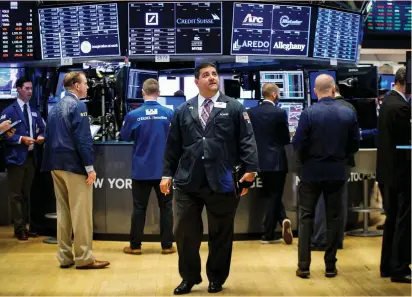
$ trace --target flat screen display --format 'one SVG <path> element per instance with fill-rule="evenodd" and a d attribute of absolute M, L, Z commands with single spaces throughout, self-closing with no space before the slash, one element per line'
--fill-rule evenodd
<path fill-rule="evenodd" d="M 300 6 L 242 3 L 234 3 L 233 13 L 232 36 L 231 55 L 268 55 L 291 56 L 307 56 L 310 27 L 311 7 Z"/>
<path fill-rule="evenodd" d="M 303 110 L 303 103 L 289 103 L 282 102 L 278 103 L 278 107 L 279 107 L 286 111 L 288 117 L 289 129 L 290 132 L 295 132 L 299 122 L 300 116 Z"/>
<path fill-rule="evenodd" d="M 317 100 L 318 98 L 314 92 L 315 85 L 315 81 L 318 76 L 322 74 L 327 74 L 333 77 L 336 83 L 336 71 L 330 70 L 326 70 L 324 71 L 313 71 L 309 72 L 309 80 L 311 99 Z"/>
<path fill-rule="evenodd" d="M 251 109 L 249 108 L 255 107 L 259 105 L 259 100 L 247 99 L 235 99 L 238 101 L 244 106 L 246 110 Z"/>
<path fill-rule="evenodd" d="M 0 68 L 0 99 L 6 99 L 12 97 L 16 97 L 17 95 L 16 82 L 19 78 L 24 77 L 25 73 L 25 69 L 23 68 Z"/>
<path fill-rule="evenodd" d="M 152 71 L 136 69 L 130 69 L 129 73 L 127 91 L 127 99 L 143 99 L 142 90 L 144 81 L 150 78 L 158 79 L 158 74 L 156 71 Z"/>
<path fill-rule="evenodd" d="M 117 4 L 113 3 L 89 5 L 74 5 L 67 7 L 43 8 L 39 10 L 40 35 L 41 41 L 42 59 L 59 59 L 63 57 L 70 57 L 74 58 L 87 57 L 116 56 L 120 55 L 118 16 Z"/>
<path fill-rule="evenodd" d="M 129 55 L 159 55 L 163 54 L 170 55 L 216 54 L 222 54 L 222 2 L 168 2 L 144 3 L 140 2 L 138 3 L 129 3 Z"/>
<path fill-rule="evenodd" d="M 18 1 L 0 1 L 1 17 L 0 19 L 1 23 L 1 48 L 0 61 L 34 60 L 33 27 L 33 10 L 34 6 L 32 2 Z"/>
<path fill-rule="evenodd" d="M 265 83 L 273 83 L 277 85 L 280 89 L 280 99 L 295 99 L 299 100 L 305 98 L 304 89 L 304 76 L 302 71 L 260 71 L 260 84 L 261 90 Z"/>
<path fill-rule="evenodd" d="M 157 102 L 163 106 L 164 106 L 172 110 L 174 110 L 176 109 L 182 104 L 186 101 L 186 99 L 185 97 L 175 96 L 161 96 L 157 98 Z"/>
<path fill-rule="evenodd" d="M 389 74 L 383 74 L 379 76 L 381 77 L 380 78 L 379 89 L 381 89 L 392 90 L 394 83 L 395 79 L 395 75 Z"/>
<path fill-rule="evenodd" d="M 313 57 L 318 58 L 335 59 L 356 62 L 358 55 L 358 47 L 361 24 L 361 18 L 359 14 L 351 13 L 335 10 L 323 8 L 318 8 L 318 18 L 317 16 L 313 53 Z"/>
<path fill-rule="evenodd" d="M 367 23 L 367 31 L 375 33 L 380 33 L 393 34 L 393 33 L 408 34 L 410 37 L 411 31 L 411 24 L 412 26 L 411 17 L 412 10 L 411 7 L 411 1 L 384 1 L 380 0 L 373 2 L 372 8 L 368 16 Z"/>

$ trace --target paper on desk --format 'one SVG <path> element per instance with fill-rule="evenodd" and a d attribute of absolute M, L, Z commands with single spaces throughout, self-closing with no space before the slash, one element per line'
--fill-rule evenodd
<path fill-rule="evenodd" d="M 99 125 L 90 125 L 91 135 L 92 133 L 92 138 L 94 138 L 100 129 L 102 127 Z"/>

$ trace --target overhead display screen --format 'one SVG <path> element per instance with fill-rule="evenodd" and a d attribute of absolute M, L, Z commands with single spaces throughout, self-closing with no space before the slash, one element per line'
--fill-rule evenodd
<path fill-rule="evenodd" d="M 305 99 L 304 80 L 304 76 L 302 71 L 260 71 L 260 82 L 261 90 L 265 83 L 274 83 L 279 87 L 280 91 L 280 99 L 289 99 L 287 100 L 296 99 Z M 261 97 L 263 100 L 263 95 Z"/>
<path fill-rule="evenodd" d="M 313 53 L 313 57 L 318 58 L 325 58 L 352 61 L 356 61 L 357 59 L 359 34 L 361 23 L 360 15 L 357 14 L 322 8 L 318 8 L 318 13 L 315 36 Z"/>
<path fill-rule="evenodd" d="M 163 54 L 170 55 L 216 54 L 222 54 L 222 2 L 198 2 L 194 3 L 188 2 L 178 3 L 172 2 L 158 3 L 129 3 L 129 55 L 159 55 Z"/>
<path fill-rule="evenodd" d="M 277 5 L 268 4 L 234 3 L 233 16 L 231 55 L 268 55 L 291 56 L 307 56 L 310 27 L 311 8 L 303 6 Z"/>
<path fill-rule="evenodd" d="M 411 17 L 412 10 L 411 7 L 411 1 L 374 1 L 372 8 L 367 20 L 367 27 L 368 31 L 380 33 L 396 33 L 411 34 L 411 24 L 412 26 Z"/>
<path fill-rule="evenodd" d="M 39 18 L 41 39 L 42 59 L 53 59 L 65 57 L 79 58 L 84 57 L 117 56 L 120 55 L 118 20 L 118 15 L 117 4 L 113 3 L 108 4 L 88 5 L 75 5 L 68 7 L 60 7 L 39 9 Z"/>
<path fill-rule="evenodd" d="M 0 2 L 1 16 L 1 53 L 0 60 L 2 61 L 15 60 L 34 60 L 33 27 L 33 3 L 17 1 L 6 1 Z"/>

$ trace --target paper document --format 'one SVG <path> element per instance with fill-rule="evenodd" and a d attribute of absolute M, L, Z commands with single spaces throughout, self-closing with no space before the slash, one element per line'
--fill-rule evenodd
<path fill-rule="evenodd" d="M 100 129 L 102 127 L 99 125 L 90 125 L 91 135 L 92 133 L 92 138 L 94 138 Z"/>

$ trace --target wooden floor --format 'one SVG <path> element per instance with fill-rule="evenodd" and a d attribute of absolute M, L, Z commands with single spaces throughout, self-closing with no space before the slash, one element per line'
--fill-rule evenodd
<path fill-rule="evenodd" d="M 33 239 L 26 242 L 20 242 L 12 238 L 12 228 L 0 227 L 0 295 L 39 295 L 128 296 L 132 295 L 147 296 L 170 296 L 181 280 L 178 273 L 177 262 L 177 254 L 169 255 L 160 255 L 160 245 L 155 243 L 143 243 L 143 256 L 124 255 L 122 251 L 127 242 L 109 242 L 95 241 L 93 245 L 95 258 L 110 261 L 111 265 L 109 269 L 84 271 L 73 269 L 60 269 L 56 257 L 57 246 L 42 243 L 43 238 Z M 398 295 L 411 296 L 411 286 L 407 284 L 396 284 L 379 277 L 379 263 L 382 238 L 359 238 L 346 236 L 345 249 L 338 252 L 337 267 L 340 275 L 333 279 L 324 278 L 323 252 L 312 252 L 311 278 L 306 280 L 295 277 L 297 258 L 297 240 L 290 246 L 279 243 L 268 245 L 261 245 L 258 241 L 238 242 L 234 243 L 231 273 L 222 292 L 216 295 L 244 296 L 269 295 L 306 296 L 310 295 L 325 296 Z M 201 249 L 203 283 L 193 288 L 191 295 L 208 295 L 207 290 L 208 281 L 204 270 L 207 254 L 207 244 L 203 243 Z"/>

